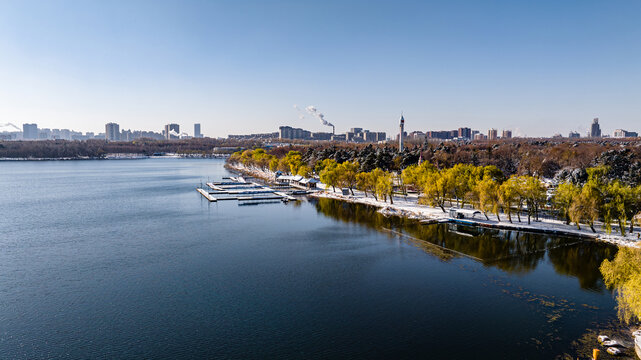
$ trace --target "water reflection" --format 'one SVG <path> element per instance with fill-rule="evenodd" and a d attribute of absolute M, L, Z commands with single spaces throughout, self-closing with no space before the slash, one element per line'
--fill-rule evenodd
<path fill-rule="evenodd" d="M 541 261 L 548 259 L 557 273 L 577 278 L 582 288 L 600 292 L 605 289 L 599 267 L 604 259 L 612 259 L 618 250 L 614 245 L 566 237 L 493 229 L 489 229 L 453 224 L 424 225 L 415 220 L 397 217 L 386 217 L 379 213 L 375 207 L 323 198 L 309 200 L 315 205 L 318 212 L 344 222 L 358 224 L 385 231 L 400 232 L 415 239 L 414 243 L 428 253 L 444 261 L 448 261 L 457 256 L 467 256 L 488 266 L 497 268 L 508 273 L 527 273 L 533 271 Z"/>

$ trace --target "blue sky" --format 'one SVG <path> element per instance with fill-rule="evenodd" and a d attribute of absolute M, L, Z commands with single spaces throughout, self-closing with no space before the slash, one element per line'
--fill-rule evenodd
<path fill-rule="evenodd" d="M 160 130 L 165 123 L 176 122 L 192 133 L 194 123 L 199 121 L 206 136 L 275 131 L 279 125 L 291 125 L 315 131 L 329 130 L 310 116 L 300 120 L 292 105 L 316 106 L 342 132 L 353 126 L 392 133 L 403 110 L 408 130 L 438 130 L 469 126 L 486 132 L 488 128 L 511 129 L 520 135 L 545 136 L 577 130 L 585 133 L 593 117 L 599 117 L 606 133 L 618 128 L 641 131 L 641 1 L 490 1 L 140 1 L 58 1 L 0 0 L 0 123 L 36 122 L 41 127 L 104 131 L 105 122 L 117 121 L 122 128 Z"/>

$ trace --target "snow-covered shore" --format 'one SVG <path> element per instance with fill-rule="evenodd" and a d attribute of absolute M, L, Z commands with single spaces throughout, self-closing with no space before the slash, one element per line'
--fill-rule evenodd
<path fill-rule="evenodd" d="M 508 222 L 506 214 L 501 214 L 501 221 L 497 220 L 496 216 L 488 214 L 490 220 L 486 220 L 483 215 L 474 219 L 465 219 L 465 222 L 488 227 L 507 227 L 525 231 L 547 232 L 594 239 L 611 243 L 621 246 L 641 247 L 641 239 L 639 239 L 640 229 L 635 228 L 635 233 L 628 233 L 625 237 L 613 231 L 610 235 L 598 226 L 594 234 L 587 225 L 582 225 L 582 229 L 578 230 L 575 225 L 567 225 L 560 220 L 544 219 L 540 221 L 533 221 L 528 226 L 527 219 L 521 218 L 522 222 L 518 222 L 516 216 L 513 216 L 513 223 Z M 418 204 L 417 196 L 404 196 L 394 195 L 393 204 L 376 199 L 369 193 L 367 197 L 363 192 L 354 190 L 354 195 L 343 195 L 342 192 L 333 191 L 331 187 L 325 189 L 324 184 L 319 184 L 321 189 L 307 196 L 322 198 L 329 198 L 378 207 L 380 213 L 390 216 L 401 216 L 413 219 L 422 220 L 447 221 L 452 219 L 439 208 Z M 270 181 L 274 179 L 274 172 L 254 168 L 249 168 L 239 165 L 228 165 L 231 169 Z"/>

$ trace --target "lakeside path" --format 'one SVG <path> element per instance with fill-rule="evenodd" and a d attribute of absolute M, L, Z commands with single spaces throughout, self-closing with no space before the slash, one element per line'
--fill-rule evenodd
<path fill-rule="evenodd" d="M 499 222 L 494 214 L 488 214 L 489 220 L 484 219 L 483 215 L 479 218 L 471 219 L 467 218 L 460 222 L 467 224 L 483 227 L 501 228 L 521 231 L 540 232 L 561 235 L 574 236 L 608 242 L 621 246 L 641 247 L 641 239 L 637 238 L 641 229 L 635 228 L 635 233 L 627 233 L 625 237 L 613 231 L 610 235 L 599 226 L 596 233 L 592 232 L 587 225 L 582 224 L 582 229 L 578 230 L 575 225 L 566 225 L 562 220 L 543 219 L 527 224 L 527 218 L 521 217 L 522 222 L 517 222 L 517 218 L 514 214 L 512 224 L 507 219 L 507 215 L 502 214 Z M 381 214 L 388 216 L 400 216 L 412 219 L 437 222 L 455 222 L 460 220 L 453 219 L 439 208 L 418 204 L 418 199 L 416 195 L 401 196 L 395 195 L 393 199 L 393 204 L 376 199 L 369 193 L 367 197 L 362 191 L 354 190 L 354 195 L 346 195 L 333 191 L 331 187 L 326 188 L 324 184 L 319 184 L 321 190 L 312 193 L 307 196 L 319 198 L 328 198 L 378 207 Z M 274 173 L 260 169 L 227 164 L 230 169 L 269 181 L 273 181 Z"/>

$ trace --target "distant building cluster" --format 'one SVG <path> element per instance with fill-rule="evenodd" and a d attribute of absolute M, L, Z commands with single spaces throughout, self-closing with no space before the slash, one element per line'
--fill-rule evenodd
<path fill-rule="evenodd" d="M 609 135 L 603 135 L 599 122 L 599 118 L 594 118 L 590 126 L 590 129 L 586 135 L 589 138 L 594 138 L 609 137 Z M 622 129 L 615 129 L 612 135 L 613 138 L 632 138 L 639 137 L 638 132 L 633 131 L 629 131 Z M 574 131 L 570 131 L 568 138 L 579 138 L 581 137 L 580 133 Z"/>
<path fill-rule="evenodd" d="M 138 131 L 125 130 L 119 131 L 119 125 L 115 123 L 108 123 L 106 126 L 106 139 L 109 141 L 130 141 L 142 138 L 145 138 L 159 140 L 170 140 L 192 138 L 192 137 L 185 133 L 180 133 L 180 125 L 175 123 L 166 124 L 162 132 L 142 131 Z M 201 126 L 198 122 L 194 126 L 194 138 L 202 138 Z"/>
<path fill-rule="evenodd" d="M 0 124 L 5 128 L 10 127 L 12 131 L 3 130 L 0 134 L 0 140 L 77 140 L 100 139 L 104 139 L 105 134 L 96 134 L 92 132 L 88 132 L 84 133 L 68 129 L 60 129 L 38 128 L 37 124 L 33 123 L 27 123 L 23 124 L 22 129 L 12 124 L 8 123 L 6 124 Z"/>
<path fill-rule="evenodd" d="M 130 130 L 120 130 L 119 124 L 115 123 L 107 123 L 105 126 L 105 134 L 104 138 L 108 141 L 131 141 L 142 138 L 146 138 L 158 140 L 164 139 L 163 134 L 155 132 L 150 131 Z"/>
<path fill-rule="evenodd" d="M 0 140 L 78 140 L 76 141 L 95 139 L 101 139 L 109 141 L 131 141 L 136 139 L 145 138 L 158 140 L 169 139 L 182 139 L 191 137 L 184 133 L 180 133 L 180 126 L 177 124 L 168 124 L 162 132 L 145 131 L 137 130 L 121 130 L 119 123 L 110 122 L 105 125 L 105 132 L 97 134 L 93 132 L 88 132 L 84 133 L 67 129 L 56 129 L 38 128 L 37 124 L 33 123 L 27 123 L 23 124 L 22 129 L 10 123 L 4 124 L 0 124 Z M 199 138 L 203 137 L 200 124 L 194 124 L 194 137 Z M 11 128 L 12 131 L 3 130 L 3 128 Z"/>
<path fill-rule="evenodd" d="M 486 135 L 477 130 L 473 130 L 468 127 L 462 127 L 455 130 L 435 131 L 427 131 L 425 134 L 425 139 L 446 140 L 487 140 L 508 139 L 512 138 L 512 130 L 503 130 L 500 137 L 497 129 L 489 129 Z M 410 138 L 412 137 L 412 133 L 410 133 Z"/>
<path fill-rule="evenodd" d="M 637 132 L 622 130 L 624 129 L 616 129 L 613 134 L 613 137 L 616 138 L 624 138 L 637 137 L 639 136 Z"/>
<path fill-rule="evenodd" d="M 352 128 L 347 132 L 343 134 L 337 134 L 325 132 L 312 132 L 299 128 L 295 128 L 288 126 L 279 126 L 278 139 L 283 139 L 318 140 L 342 141 L 353 142 L 377 142 L 386 140 L 386 132 L 374 132 L 361 128 Z"/>
<path fill-rule="evenodd" d="M 22 129 L 12 123 L 0 124 L 0 140 L 77 140 L 104 139 L 108 141 L 130 141 L 142 138 L 161 140 L 167 140 L 193 138 L 202 138 L 201 124 L 195 123 L 193 136 L 180 132 L 180 125 L 175 123 L 166 124 L 161 132 L 120 129 L 120 124 L 113 122 L 105 124 L 105 132 L 96 134 L 92 132 L 84 133 L 67 129 L 56 129 L 40 128 L 34 123 L 24 123 Z M 313 132 L 300 128 L 296 128 L 289 126 L 280 126 L 277 132 L 248 134 L 244 135 L 228 135 L 228 139 L 251 140 L 300 140 L 337 141 L 361 143 L 369 143 L 386 141 L 388 135 L 384 132 L 376 132 L 357 127 L 351 128 L 348 132 L 337 134 L 333 132 Z M 399 143 L 399 150 L 403 150 L 403 141 L 456 140 L 485 140 L 512 139 L 512 130 L 503 129 L 500 134 L 497 129 L 491 128 L 485 133 L 466 127 L 450 130 L 413 131 L 409 133 L 405 131 L 404 120 L 401 115 L 398 133 L 391 138 Z M 599 118 L 594 118 L 587 133 L 587 138 L 600 138 L 604 137 L 623 138 L 632 138 L 639 137 L 639 132 L 617 129 L 610 135 L 603 135 L 599 122 Z M 581 134 L 576 131 L 570 131 L 567 138 L 581 138 Z M 554 134 L 553 138 L 561 138 L 562 134 Z"/>
<path fill-rule="evenodd" d="M 313 132 L 300 128 L 296 128 L 289 126 L 280 126 L 278 132 L 268 133 L 261 133 L 238 135 L 228 135 L 228 139 L 247 140 L 271 139 L 276 140 L 303 140 L 326 141 L 362 142 L 376 142 L 386 140 L 386 132 L 372 132 L 368 130 L 360 128 L 351 128 L 348 132 L 340 134 L 336 134 L 328 132 Z"/>

